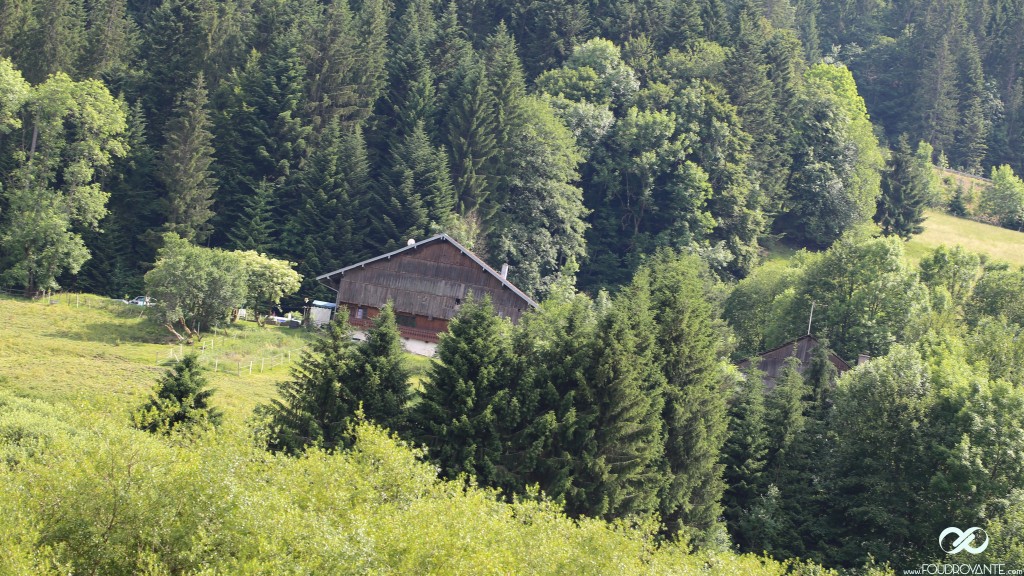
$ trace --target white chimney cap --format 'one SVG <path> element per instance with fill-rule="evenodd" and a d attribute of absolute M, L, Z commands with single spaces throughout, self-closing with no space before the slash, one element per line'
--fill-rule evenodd
<path fill-rule="evenodd" d="M 411 246 L 415 244 L 416 243 L 415 239 L 410 238 L 407 242 L 407 246 Z"/>

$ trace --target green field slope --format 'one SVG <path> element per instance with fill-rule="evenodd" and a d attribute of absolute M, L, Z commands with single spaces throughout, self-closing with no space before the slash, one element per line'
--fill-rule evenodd
<path fill-rule="evenodd" d="M 986 255 L 991 259 L 1005 261 L 1017 266 L 1024 265 L 1024 233 L 1006 229 L 930 210 L 926 212 L 927 218 L 923 225 L 924 231 L 910 240 L 907 245 L 907 256 L 917 262 L 929 251 L 941 245 L 953 246 L 959 245 L 971 251 Z"/>
<path fill-rule="evenodd" d="M 148 395 L 169 361 L 189 351 L 201 353 L 205 365 L 218 370 L 210 373 L 210 381 L 217 390 L 213 401 L 230 416 L 244 419 L 256 404 L 267 401 L 275 392 L 275 383 L 288 377 L 288 352 L 295 358 L 310 336 L 303 330 L 270 327 L 262 328 L 245 322 L 203 337 L 202 342 L 192 346 L 179 346 L 166 330 L 143 316 L 144 309 L 90 295 L 73 295 L 33 301 L 0 296 L 0 373 L 4 380 L 3 387 L 18 394 L 50 401 L 68 401 L 109 413 L 125 415 Z"/>
<path fill-rule="evenodd" d="M 266 453 L 252 438 L 246 421 L 254 406 L 272 397 L 275 382 L 287 376 L 287 364 L 249 373 L 248 365 L 304 345 L 310 336 L 306 332 L 242 324 L 207 336 L 194 350 L 229 370 L 210 373 L 215 402 L 229 419 L 219 431 L 199 437 L 163 439 L 128 427 L 128 412 L 142 402 L 165 367 L 162 361 L 188 349 L 171 343 L 165 330 L 143 316 L 143 310 L 110 300 L 73 296 L 52 301 L 0 298 L 0 515 L 7 519 L 0 527 L 0 574 L 356 574 L 551 574 L 836 575 L 820 567 L 719 550 L 692 554 L 686 546 L 653 544 L 653 524 L 636 527 L 566 517 L 554 503 L 529 500 L 508 504 L 490 490 L 437 479 L 437 468 L 421 461 L 421 454 L 370 425 L 359 426 L 355 448 L 336 454 L 313 450 L 300 459 Z"/>

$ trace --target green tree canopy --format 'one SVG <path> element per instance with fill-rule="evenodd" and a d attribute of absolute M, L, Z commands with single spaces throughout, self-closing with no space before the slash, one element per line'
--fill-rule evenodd
<path fill-rule="evenodd" d="M 63 272 L 76 273 L 90 256 L 80 233 L 86 229 L 95 229 L 107 212 L 106 205 L 109 195 L 101 186 L 100 176 L 113 160 L 126 154 L 126 108 L 123 102 L 113 98 L 100 82 L 93 80 L 75 82 L 63 73 L 54 74 L 46 82 L 29 89 L 6 60 L 0 60 L 0 80 L 4 94 L 0 108 L 0 141 L 11 147 L 10 169 L 4 176 L 2 195 L 4 211 L 0 221 L 0 269 L 5 282 L 23 286 L 28 293 L 57 287 L 56 280 Z M 8 140 L 7 134 L 19 129 L 19 138 Z"/>
<path fill-rule="evenodd" d="M 136 427 L 154 433 L 168 433 L 185 429 L 200 429 L 220 424 L 223 412 L 211 406 L 210 400 L 215 390 L 208 388 L 208 381 L 196 354 L 188 354 L 174 364 L 158 382 L 156 389 L 149 402 L 139 408 L 133 415 L 133 420 Z"/>

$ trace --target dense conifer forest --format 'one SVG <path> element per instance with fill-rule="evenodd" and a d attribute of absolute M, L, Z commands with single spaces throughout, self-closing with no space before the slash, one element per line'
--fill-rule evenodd
<path fill-rule="evenodd" d="M 749 274 L 764 239 L 780 235 L 800 245 L 821 248 L 875 215 L 882 169 L 900 171 L 900 158 L 924 141 L 928 159 L 976 173 L 1002 164 L 1021 171 L 1022 81 L 1019 7 L 1006 3 L 749 1 L 553 2 L 178 0 L 162 2 L 125 0 L 6 0 L 0 7 L 0 45 L 4 98 L 0 136 L 3 182 L 0 267 L 5 285 L 35 290 L 58 285 L 112 295 L 138 292 L 167 230 L 202 245 L 255 250 L 298 263 L 306 295 L 317 291 L 314 276 L 438 231 L 448 231 L 496 265 L 510 263 L 514 282 L 538 297 L 575 261 L 582 289 L 623 285 L 644 255 L 664 246 L 697 251 L 722 278 Z M 915 200 L 899 186 L 890 196 L 901 206 Z"/>
<path fill-rule="evenodd" d="M 542 304 L 515 325 L 495 315 L 488 300 L 467 300 L 442 339 L 430 369 L 412 389 L 392 309 L 385 308 L 364 343 L 356 343 L 343 321 L 328 326 L 242 431 L 219 437 L 216 398 L 194 357 L 174 366 L 130 423 L 168 442 L 108 421 L 69 425 L 64 409 L 0 395 L 0 503 L 18 521 L 0 527 L 12 573 L 73 568 L 111 573 L 329 573 L 356 565 L 359 572 L 437 569 L 435 552 L 394 544 L 453 507 L 500 528 L 541 543 L 532 557 L 510 540 L 492 565 L 572 573 L 595 548 L 593 572 L 629 565 L 629 572 L 685 570 L 820 573 L 802 561 L 869 574 L 875 563 L 901 568 L 949 559 L 935 542 L 944 528 L 984 526 L 992 546 L 974 561 L 1024 566 L 1024 272 L 959 248 L 939 248 L 911 264 L 903 242 L 920 231 L 926 206 L 1020 230 L 1024 221 L 1024 31 L 1024 5 L 1010 0 L 903 0 L 896 2 L 829 0 L 451 0 L 0 0 L 0 286 L 31 295 L 60 287 L 109 296 L 156 295 L 151 317 L 183 341 L 196 342 L 234 308 L 298 307 L 304 298 L 334 299 L 314 277 L 443 231 L 467 246 Z M 810 332 L 821 342 L 806 365 L 787 364 L 769 387 L 736 363 Z M 152 464 L 138 481 L 148 491 L 104 532 L 88 521 L 123 504 L 88 472 L 108 459 L 131 486 L 135 458 Z M 992 177 L 978 194 L 941 183 L 935 165 Z M 828 350 L 849 361 L 871 359 L 839 377 Z M 728 555 L 730 550 L 792 561 L 784 565 Z M 170 493 L 191 491 L 199 498 L 182 509 Z M 409 522 L 408 527 L 374 517 L 377 507 Z M 55 503 L 64 474 L 75 498 Z M 766 263 L 766 246 L 796 254 Z M 580 538 L 562 552 L 558 533 Z M 311 494 L 296 486 L 311 478 L 319 482 Z"/>

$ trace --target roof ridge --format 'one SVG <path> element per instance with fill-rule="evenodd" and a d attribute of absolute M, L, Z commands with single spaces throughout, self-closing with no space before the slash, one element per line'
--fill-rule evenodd
<path fill-rule="evenodd" d="M 384 259 L 388 259 L 393 256 L 429 243 L 440 240 L 447 241 L 480 266 L 485 271 L 500 281 L 502 285 L 523 299 L 532 307 L 539 307 L 536 302 L 485 262 L 478 256 L 446 233 L 440 233 L 426 239 L 407 245 L 396 250 L 367 259 L 362 261 L 316 277 L 317 281 L 333 290 L 338 290 L 329 283 L 330 278 L 336 275 L 343 275 L 348 271 L 358 267 L 364 267 L 368 264 Z M 324 282 L 325 278 L 329 282 Z"/>

